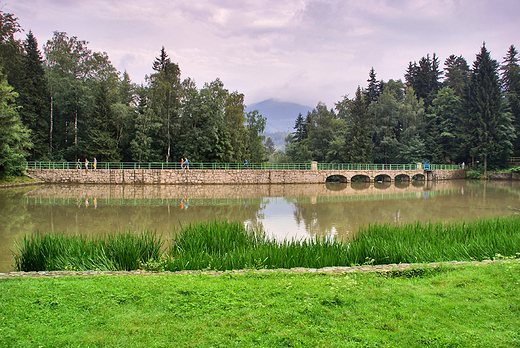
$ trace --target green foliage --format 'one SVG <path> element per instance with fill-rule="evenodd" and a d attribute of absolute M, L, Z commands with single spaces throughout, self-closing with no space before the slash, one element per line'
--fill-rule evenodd
<path fill-rule="evenodd" d="M 38 271 L 71 270 L 77 271 L 92 270 L 134 270 L 143 264 L 159 259 L 161 254 L 162 240 L 153 232 L 146 232 L 139 234 L 128 231 L 128 232 L 94 238 L 80 235 L 69 236 L 62 234 L 44 234 L 40 233 L 25 236 L 17 243 L 15 257 L 16 269 L 20 271 Z"/>
<path fill-rule="evenodd" d="M 349 126 L 347 136 L 345 142 L 345 152 L 346 152 L 344 160 L 347 163 L 372 163 L 372 154 L 373 150 L 372 135 L 372 129 L 373 127 L 372 120 L 369 115 L 366 108 L 366 103 L 360 88 L 358 87 L 354 100 L 350 103 L 349 114 L 349 118 L 347 122 Z"/>
<path fill-rule="evenodd" d="M 247 112 L 246 119 L 246 129 L 248 137 L 248 146 L 247 148 L 249 157 L 248 161 L 251 163 L 261 163 L 265 161 L 266 155 L 266 150 L 263 144 L 265 137 L 266 136 L 262 135 L 265 129 L 266 120 L 263 116 L 259 114 L 257 110 Z"/>
<path fill-rule="evenodd" d="M 0 67 L 0 179 L 4 179 L 8 177 L 19 176 L 23 173 L 24 168 L 23 163 L 27 154 L 26 150 L 31 148 L 30 133 L 23 125 L 18 113 L 18 108 L 15 104 L 15 99 L 18 95 L 7 82 L 2 73 Z"/>
<path fill-rule="evenodd" d="M 146 76 L 146 85 L 138 87 L 132 84 L 128 74 L 117 72 L 105 52 L 92 52 L 86 41 L 57 30 L 43 48 L 45 59 L 41 56 L 36 39 L 30 30 L 24 43 L 15 36 L 22 30 L 15 15 L 0 11 L 0 64 L 9 84 L 19 96 L 16 103 L 23 125 L 30 130 L 30 140 L 34 146 L 27 154 L 31 160 L 73 160 L 96 157 L 100 161 L 136 161 L 175 162 L 187 157 L 193 162 L 251 162 L 279 161 L 281 157 L 270 144 L 268 153 L 264 142 L 265 118 L 256 111 L 245 114 L 244 95 L 237 91 L 230 93 L 219 78 L 199 89 L 189 77 L 181 82 L 181 68 L 169 58 L 164 46 L 151 65 L 152 73 Z M 438 57 L 429 55 L 409 64 L 405 74 L 406 86 L 401 80 L 377 81 L 374 67 L 370 70 L 366 89 L 360 90 L 367 110 L 361 109 L 357 96 L 351 99 L 345 97 L 330 110 L 321 102 L 307 115 L 297 115 L 292 136 L 287 139 L 286 160 L 302 163 L 307 162 L 409 163 L 427 160 L 439 163 L 481 161 L 485 168 L 504 168 L 510 155 L 520 155 L 520 137 L 515 137 L 520 129 L 520 72 L 518 53 L 513 44 L 507 52 L 501 67 L 501 82 L 498 75 L 498 63 L 490 58 L 484 45 L 471 71 L 464 57 L 452 55 L 445 60 L 445 78 L 442 84 Z"/>
<path fill-rule="evenodd" d="M 484 175 L 486 174 L 488 162 L 492 162 L 505 164 L 513 149 L 512 141 L 516 137 L 512 124 L 511 115 L 505 111 L 503 99 L 501 93 L 498 74 L 498 63 L 491 58 L 484 44 L 476 58 L 470 80 L 465 91 L 463 102 L 464 104 L 463 137 L 469 148 L 469 154 L 474 158 L 479 158 L 484 164 Z"/>
<path fill-rule="evenodd" d="M 300 267 L 315 268 L 369 264 L 420 263 L 450 261 L 454 260 L 463 261 L 493 259 L 496 255 L 513 256 L 519 252 L 520 238 L 520 217 L 515 217 L 491 218 L 470 223 L 413 223 L 401 225 L 378 224 L 362 227 L 352 240 L 344 242 L 329 238 L 313 238 L 306 240 L 289 240 L 277 241 L 268 237 L 261 231 L 254 231 L 245 227 L 239 222 L 216 221 L 193 224 L 184 227 L 174 235 L 166 252 L 161 252 L 162 241 L 153 233 L 147 232 L 140 234 L 129 232 L 97 238 L 89 238 L 82 236 L 66 236 L 62 234 L 39 234 L 25 236 L 18 244 L 15 259 L 17 269 L 27 271 L 58 270 L 134 270 L 139 267 L 154 271 L 159 270 L 177 271 L 184 270 L 228 270 L 250 268 L 289 268 Z"/>

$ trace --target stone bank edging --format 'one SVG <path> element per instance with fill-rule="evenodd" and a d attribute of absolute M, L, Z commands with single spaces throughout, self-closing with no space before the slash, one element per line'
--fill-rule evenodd
<path fill-rule="evenodd" d="M 430 263 L 417 263 L 377 265 L 368 265 L 345 267 L 327 267 L 318 269 L 312 268 L 271 269 L 263 269 L 255 270 L 251 269 L 224 271 L 200 271 L 196 270 L 172 272 L 153 272 L 141 270 L 129 271 L 52 271 L 30 272 L 20 272 L 0 273 L 0 279 L 17 278 L 33 278 L 42 277 L 46 278 L 69 277 L 74 276 L 79 277 L 102 276 L 119 276 L 136 275 L 147 276 L 170 275 L 197 275 L 202 274 L 216 276 L 227 274 L 262 273 L 281 273 L 304 274 L 304 273 L 329 274 L 368 273 L 373 272 L 382 273 L 427 267 L 434 268 L 442 266 L 449 266 L 458 267 L 470 265 L 480 266 L 495 263 L 520 262 L 520 259 L 506 260 L 463 261 L 438 262 Z"/>

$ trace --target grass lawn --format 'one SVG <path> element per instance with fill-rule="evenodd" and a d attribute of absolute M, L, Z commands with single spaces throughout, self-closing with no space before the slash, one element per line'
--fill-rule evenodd
<path fill-rule="evenodd" d="M 0 279 L 0 347 L 9 347 L 302 347 L 520 347 L 520 261 L 509 261 L 485 265 L 445 266 L 432 270 L 425 268 L 411 272 L 391 273 L 385 276 L 375 273 L 357 273 L 345 275 L 268 272 L 225 273 L 219 276 L 178 274 L 160 274 L 149 276 L 110 276 L 43 278 L 20 278 Z"/>

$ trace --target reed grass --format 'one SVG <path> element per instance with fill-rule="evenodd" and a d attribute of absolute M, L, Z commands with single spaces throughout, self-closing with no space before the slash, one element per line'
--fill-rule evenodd
<path fill-rule="evenodd" d="M 152 232 L 137 234 L 130 232 L 96 238 L 81 236 L 66 236 L 62 234 L 36 234 L 23 237 L 15 255 L 16 269 L 23 271 L 61 270 L 134 270 L 139 268 L 155 271 L 256 269 L 292 268 L 296 267 L 315 268 L 369 264 L 418 263 L 493 259 L 502 256 L 518 256 L 520 251 L 520 217 L 497 217 L 466 223 L 415 223 L 400 225 L 377 224 L 362 227 L 354 239 L 346 243 L 329 237 L 278 241 L 267 237 L 263 231 L 254 231 L 245 227 L 239 222 L 217 221 L 190 224 L 175 232 L 167 248 L 162 250 L 163 240 Z"/>
<path fill-rule="evenodd" d="M 16 251 L 14 256 L 16 270 L 21 271 L 43 271 L 66 270 L 76 271 L 93 270 L 111 271 L 122 270 L 133 270 L 138 269 L 140 264 L 154 258 L 160 258 L 163 240 L 153 232 L 136 233 L 129 231 L 114 235 L 106 235 L 98 237 L 91 237 L 79 235 L 70 236 L 61 233 L 49 234 L 38 233 L 24 236 L 15 246 Z"/>

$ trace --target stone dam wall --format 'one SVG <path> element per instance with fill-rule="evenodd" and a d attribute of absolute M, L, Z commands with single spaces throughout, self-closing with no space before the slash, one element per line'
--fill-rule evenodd
<path fill-rule="evenodd" d="M 388 179 L 383 181 L 394 181 L 396 176 L 400 176 L 405 180 L 409 180 L 415 175 L 424 180 L 439 180 L 462 179 L 466 176 L 463 170 L 444 170 L 426 171 L 422 170 L 404 171 L 395 170 L 375 171 L 351 171 L 329 170 L 168 170 L 138 169 L 134 170 L 106 169 L 89 170 L 81 169 L 26 169 L 27 175 L 32 178 L 49 183 L 113 184 L 176 184 L 180 185 L 191 184 L 301 184 L 324 183 L 329 176 L 336 175 L 342 176 L 349 183 L 354 176 L 361 175 L 373 182 L 376 176 L 383 175 Z"/>

